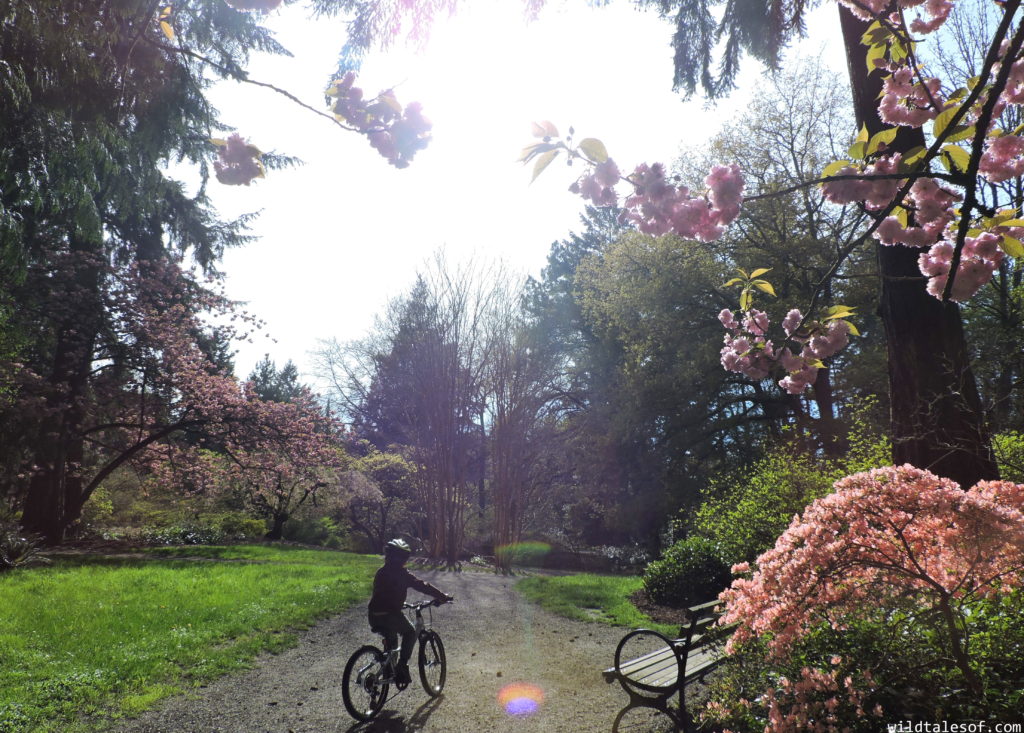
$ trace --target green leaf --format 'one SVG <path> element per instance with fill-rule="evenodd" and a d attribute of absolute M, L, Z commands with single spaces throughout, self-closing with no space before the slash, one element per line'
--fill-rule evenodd
<path fill-rule="evenodd" d="M 771 271 L 772 268 L 758 268 L 751 272 L 749 277 L 752 279 L 759 277 Z"/>
<path fill-rule="evenodd" d="M 824 368 L 825 364 L 821 360 L 817 359 L 808 359 L 806 363 L 810 366 L 817 368 Z"/>
<path fill-rule="evenodd" d="M 909 218 L 908 210 L 901 206 L 897 206 L 892 210 L 891 215 L 895 217 L 900 222 L 901 226 L 905 228 L 908 226 Z"/>
<path fill-rule="evenodd" d="M 867 147 L 867 155 L 870 155 L 878 151 L 883 144 L 888 145 L 892 143 L 898 133 L 898 127 L 893 127 L 881 131 L 872 136 Z"/>
<path fill-rule="evenodd" d="M 862 124 L 862 126 L 859 132 L 855 141 L 858 142 L 867 142 L 869 138 L 869 133 L 866 124 Z"/>
<path fill-rule="evenodd" d="M 540 174 L 556 157 L 559 151 L 557 150 L 550 150 L 543 153 L 538 156 L 532 173 L 531 184 Z"/>
<path fill-rule="evenodd" d="M 848 155 L 855 160 L 861 160 L 866 157 L 867 147 L 867 141 L 859 141 L 852 144 L 848 150 Z"/>
<path fill-rule="evenodd" d="M 973 138 L 976 133 L 976 127 L 973 125 L 968 126 L 964 125 L 956 125 L 946 138 L 947 143 L 957 142 Z"/>
<path fill-rule="evenodd" d="M 1019 239 L 1003 234 L 1000 246 L 1007 255 L 1016 259 L 1024 258 L 1024 244 Z"/>
<path fill-rule="evenodd" d="M 851 165 L 851 161 L 843 159 L 841 160 L 834 161 L 826 166 L 822 172 L 821 177 L 829 177 L 837 174 L 842 169 Z"/>
<path fill-rule="evenodd" d="M 752 299 L 752 293 L 748 290 L 744 290 L 740 296 L 740 309 L 743 311 L 749 310 Z"/>
<path fill-rule="evenodd" d="M 174 30 L 170 24 L 166 21 L 161 20 L 159 24 L 161 29 L 166 37 L 170 40 L 174 40 L 175 36 Z"/>
<path fill-rule="evenodd" d="M 856 336 L 860 336 L 861 334 L 854 324 L 849 321 L 843 321 L 847 324 L 850 334 Z"/>
<path fill-rule="evenodd" d="M 965 87 L 961 87 L 952 93 L 947 99 L 948 102 L 959 102 L 968 96 L 969 90 Z"/>
<path fill-rule="evenodd" d="M 991 225 L 1014 226 L 1005 222 L 1014 219 L 1018 216 L 1018 209 L 1014 208 L 1009 208 L 998 211 L 991 219 L 985 219 L 987 225 Z"/>
<path fill-rule="evenodd" d="M 826 310 L 826 317 L 831 318 L 842 317 L 848 315 L 853 315 L 855 308 L 853 307 L 842 305 L 837 305 L 831 307 Z"/>
<path fill-rule="evenodd" d="M 975 76 L 971 77 L 967 80 L 966 85 L 969 89 L 973 91 L 974 89 L 980 81 L 981 77 L 980 76 Z"/>
<path fill-rule="evenodd" d="M 916 146 L 903 155 L 901 159 L 901 169 L 911 170 L 927 155 L 927 149 L 923 146 Z"/>
<path fill-rule="evenodd" d="M 223 139 L 217 138 L 209 138 L 209 142 L 219 147 L 227 146 L 227 141 Z"/>
<path fill-rule="evenodd" d="M 874 20 L 868 27 L 862 35 L 861 42 L 866 45 L 869 42 L 874 42 L 877 33 L 880 31 L 889 32 L 881 24 L 878 20 Z"/>
<path fill-rule="evenodd" d="M 948 156 L 953 165 L 962 172 L 966 172 L 970 163 L 970 154 L 965 150 L 955 145 L 945 145 L 942 149 L 944 156 Z"/>
<path fill-rule="evenodd" d="M 595 138 L 585 138 L 579 142 L 579 148 L 587 158 L 596 163 L 603 163 L 607 161 L 609 156 L 603 143 L 599 140 Z"/>
<path fill-rule="evenodd" d="M 742 284 L 743 280 L 740 278 L 732 278 L 722 286 L 725 287 L 730 287 L 738 284 Z"/>
<path fill-rule="evenodd" d="M 1024 227 L 1024 219 L 1009 219 L 1011 220 L 998 221 L 998 216 L 997 219 L 993 222 L 995 225 L 1007 227 Z"/>
<path fill-rule="evenodd" d="M 756 287 L 763 292 L 775 296 L 775 292 L 772 286 L 769 282 L 762 280 L 754 280 L 751 284 Z"/>
<path fill-rule="evenodd" d="M 884 63 L 888 45 L 887 41 L 881 41 L 871 45 L 866 54 L 866 63 L 868 74 L 877 70 L 882 66 L 878 62 Z"/>
<path fill-rule="evenodd" d="M 933 135 L 937 138 L 941 137 L 943 133 L 953 118 L 960 110 L 959 106 L 953 105 L 938 114 L 933 123 Z"/>

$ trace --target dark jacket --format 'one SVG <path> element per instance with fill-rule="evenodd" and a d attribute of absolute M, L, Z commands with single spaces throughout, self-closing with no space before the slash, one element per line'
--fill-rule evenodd
<path fill-rule="evenodd" d="M 447 597 L 443 592 L 431 585 L 417 578 L 401 564 L 393 564 L 385 562 L 375 575 L 372 595 L 369 602 L 368 610 L 372 613 L 383 613 L 400 611 L 406 599 L 408 589 L 411 588 L 439 600 L 443 600 Z"/>

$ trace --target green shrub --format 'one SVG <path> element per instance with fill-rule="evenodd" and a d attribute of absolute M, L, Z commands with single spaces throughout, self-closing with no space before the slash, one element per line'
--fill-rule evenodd
<path fill-rule="evenodd" d="M 730 566 L 723 560 L 718 546 L 712 540 L 698 536 L 691 536 L 676 543 L 665 552 L 662 558 L 649 564 L 643 575 L 643 585 L 649 596 L 658 603 L 680 607 L 692 605 L 713 599 L 721 591 L 729 585 L 731 578 Z"/>
<path fill-rule="evenodd" d="M 318 517 L 302 517 L 290 519 L 283 527 L 283 539 L 305 544 L 327 546 L 333 542 L 340 545 L 342 538 L 342 532 L 337 523 L 329 517 L 322 516 Z"/>
<path fill-rule="evenodd" d="M 1024 482 L 1024 434 L 1012 431 L 993 436 L 993 447 L 999 466 L 1001 476 L 1004 480 L 1008 480 L 1018 483 Z"/>
<path fill-rule="evenodd" d="M 105 487 L 101 486 L 96 489 L 82 508 L 81 525 L 87 529 L 94 529 L 101 526 L 108 526 L 114 514 L 114 505 L 109 491 Z"/>
<path fill-rule="evenodd" d="M 776 539 L 789 525 L 794 515 L 800 513 L 813 501 L 832 492 L 833 483 L 844 476 L 891 464 L 891 447 L 889 441 L 872 428 L 866 414 L 874 407 L 871 401 L 866 402 L 851 415 L 847 453 L 839 459 L 826 459 L 808 454 L 792 444 L 784 444 L 751 465 L 710 482 L 703 502 L 690 521 L 688 532 L 710 538 L 720 549 L 724 560 L 731 564 L 752 560 L 775 544 Z"/>
<path fill-rule="evenodd" d="M 265 521 L 237 513 L 231 513 L 221 517 L 218 524 L 220 529 L 227 538 L 242 539 L 260 538 L 265 535 L 267 530 Z"/>
<path fill-rule="evenodd" d="M 185 523 L 165 527 L 151 528 L 144 528 L 140 534 L 143 541 L 150 544 L 161 545 L 192 545 L 215 544 L 221 543 L 225 538 L 225 534 L 220 528 L 196 523 Z"/>

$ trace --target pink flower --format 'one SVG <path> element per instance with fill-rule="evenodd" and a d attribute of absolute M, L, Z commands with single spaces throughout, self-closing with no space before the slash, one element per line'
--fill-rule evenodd
<path fill-rule="evenodd" d="M 1024 138 L 1017 135 L 1004 135 L 996 138 L 991 138 L 981 158 L 979 166 L 979 172 L 992 183 L 996 183 L 1020 176 L 1024 173 Z"/>

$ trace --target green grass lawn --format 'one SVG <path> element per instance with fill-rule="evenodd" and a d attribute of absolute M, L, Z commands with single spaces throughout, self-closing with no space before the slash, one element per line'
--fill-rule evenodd
<path fill-rule="evenodd" d="M 59 559 L 52 566 L 18 570 L 0 576 L 0 731 L 66 731 L 87 729 L 78 716 L 91 714 L 94 720 L 138 712 L 163 697 L 247 664 L 259 651 L 281 649 L 295 642 L 294 631 L 321 617 L 366 600 L 379 557 L 282 547 L 241 546 L 221 547 L 158 548 L 136 559 Z"/>
<path fill-rule="evenodd" d="M 633 576 L 611 576 L 588 574 L 578 574 L 563 576 L 537 576 L 522 578 L 515 587 L 533 602 L 554 613 L 576 620 L 594 620 L 614 625 L 655 629 L 671 637 L 678 633 L 678 626 L 654 623 L 649 617 L 637 610 L 627 598 L 642 586 L 641 578 Z"/>

